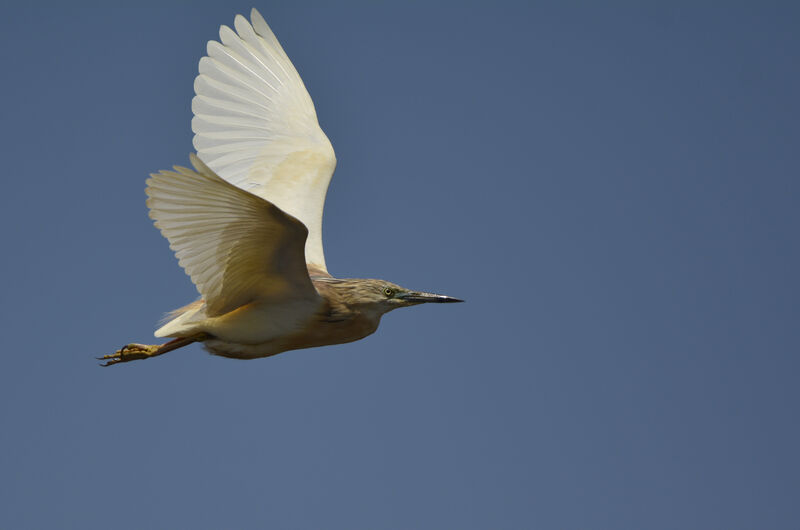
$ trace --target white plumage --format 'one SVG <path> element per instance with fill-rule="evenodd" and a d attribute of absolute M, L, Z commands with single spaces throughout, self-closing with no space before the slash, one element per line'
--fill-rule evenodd
<path fill-rule="evenodd" d="M 202 58 L 195 84 L 196 97 L 192 100 L 194 145 L 200 159 L 222 178 L 271 202 L 303 223 L 309 230 L 304 252 L 308 263 L 326 271 L 322 242 L 322 215 L 326 193 L 336 164 L 333 148 L 318 123 L 313 103 L 300 77 L 261 15 L 254 8 L 251 13 L 252 25 L 241 15 L 235 17 L 235 32 L 226 26 L 220 28 L 220 42 L 210 41 L 207 48 L 208 56 Z"/>
<path fill-rule="evenodd" d="M 201 58 L 192 105 L 195 154 L 191 158 L 196 170 L 179 167 L 150 176 L 147 189 L 149 212 L 204 300 L 174 313 L 173 319 L 156 331 L 157 337 L 179 337 L 202 331 L 237 342 L 263 342 L 304 324 L 318 308 L 320 299 L 309 278 L 307 264 L 322 273 L 327 273 L 322 244 L 322 215 L 326 192 L 336 164 L 333 148 L 318 123 L 314 106 L 303 82 L 263 18 L 255 9 L 251 12 L 252 24 L 239 14 L 235 19 L 236 32 L 223 25 L 220 30 L 221 42 L 211 41 L 207 45 L 208 56 Z M 233 320 L 225 314 L 256 301 L 259 310 L 239 311 Z"/>

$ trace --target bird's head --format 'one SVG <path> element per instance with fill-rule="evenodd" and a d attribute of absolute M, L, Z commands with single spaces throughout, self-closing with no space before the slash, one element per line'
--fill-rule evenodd
<path fill-rule="evenodd" d="M 463 300 L 438 294 L 410 290 L 384 280 L 360 280 L 354 294 L 355 303 L 370 306 L 381 314 L 385 313 L 397 308 L 427 303 L 446 303 L 463 302 Z"/>

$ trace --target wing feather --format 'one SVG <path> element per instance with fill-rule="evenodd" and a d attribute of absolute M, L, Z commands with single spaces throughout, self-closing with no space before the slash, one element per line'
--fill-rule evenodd
<path fill-rule="evenodd" d="M 293 299 L 312 299 L 318 296 L 310 280 L 303 253 L 307 230 L 303 224 L 266 200 L 230 184 L 216 175 L 195 156 L 190 156 L 197 171 L 177 166 L 173 170 L 153 174 L 147 182 L 148 207 L 157 227 L 168 240 L 181 265 L 189 275 L 205 301 L 206 316 L 218 316 L 254 301 L 284 303 Z"/>
<path fill-rule="evenodd" d="M 308 230 L 304 251 L 307 264 L 326 272 L 322 241 L 322 214 L 328 186 L 336 164 L 333 148 L 318 123 L 313 103 L 298 73 L 261 15 L 254 9 L 251 13 L 251 23 L 238 14 L 234 21 L 234 30 L 226 26 L 220 28 L 220 42 L 209 41 L 206 56 L 199 61 L 199 73 L 194 85 L 196 95 L 192 102 L 194 145 L 201 160 L 223 179 L 270 202 L 305 225 Z"/>

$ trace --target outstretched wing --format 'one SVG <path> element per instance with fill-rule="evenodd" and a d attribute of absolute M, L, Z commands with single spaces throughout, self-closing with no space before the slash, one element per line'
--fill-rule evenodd
<path fill-rule="evenodd" d="M 197 171 L 176 166 L 174 171 L 161 171 L 147 180 L 147 204 L 156 226 L 168 240 L 181 265 L 189 275 L 206 302 L 206 316 L 218 316 L 256 300 L 285 304 L 288 300 L 315 299 L 318 295 L 310 280 L 303 253 L 307 230 L 304 225 L 269 202 L 220 179 L 192 153 L 191 161 Z"/>
<path fill-rule="evenodd" d="M 319 126 L 313 103 L 300 77 L 261 15 L 254 8 L 251 13 L 252 24 L 239 14 L 235 19 L 236 33 L 225 25 L 220 28 L 220 42 L 210 41 L 207 47 L 208 56 L 200 60 L 198 76 L 194 84 L 196 95 L 192 101 L 194 145 L 199 157 L 222 178 L 233 184 L 269 201 L 304 224 L 309 232 L 305 247 L 305 258 L 308 264 L 327 272 L 322 244 L 322 215 L 326 192 L 336 164 L 335 154 L 329 140 Z"/>

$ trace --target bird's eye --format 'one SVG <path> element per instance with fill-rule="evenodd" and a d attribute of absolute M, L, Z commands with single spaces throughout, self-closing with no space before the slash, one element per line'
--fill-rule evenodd
<path fill-rule="evenodd" d="M 383 292 L 387 297 L 391 297 L 394 295 L 395 291 L 390 287 L 386 287 L 383 291 Z"/>

